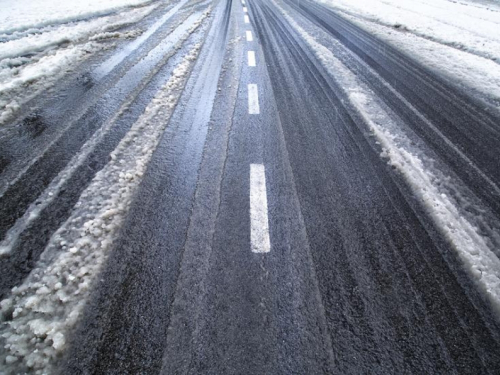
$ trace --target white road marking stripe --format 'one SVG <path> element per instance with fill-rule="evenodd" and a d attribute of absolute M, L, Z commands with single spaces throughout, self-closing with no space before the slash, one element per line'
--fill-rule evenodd
<path fill-rule="evenodd" d="M 244 22 L 247 24 L 250 22 L 249 19 L 248 15 L 245 14 L 244 17 Z"/>
<path fill-rule="evenodd" d="M 257 66 L 256 65 L 255 52 L 253 51 L 248 51 L 248 66 L 253 67 Z"/>
<path fill-rule="evenodd" d="M 243 0 L 242 1 L 242 5 L 245 5 L 245 1 Z"/>
<path fill-rule="evenodd" d="M 253 40 L 252 32 L 250 31 L 246 31 L 246 38 L 248 42 L 254 41 Z"/>
<path fill-rule="evenodd" d="M 258 97 L 258 86 L 255 84 L 248 84 L 248 108 L 249 114 L 260 114 L 259 100 Z"/>
<path fill-rule="evenodd" d="M 243 7 L 243 10 L 246 14 L 248 11 L 247 7 Z"/>
<path fill-rule="evenodd" d="M 251 249 L 253 253 L 266 253 L 270 252 L 270 240 L 269 231 L 268 212 L 266 186 L 265 171 L 264 165 L 260 164 L 250 164 L 250 210 L 251 232 Z"/>

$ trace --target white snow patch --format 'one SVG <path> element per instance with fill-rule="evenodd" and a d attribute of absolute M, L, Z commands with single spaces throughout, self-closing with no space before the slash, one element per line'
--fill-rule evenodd
<path fill-rule="evenodd" d="M 116 32 L 108 32 L 119 27 L 139 21 L 154 10 L 157 6 L 149 6 L 144 8 L 136 9 L 127 12 L 76 23 L 67 24 L 51 28 L 49 30 L 30 34 L 24 37 L 4 42 L 0 44 L 0 60 L 8 58 L 13 58 L 32 53 L 43 51 L 48 48 L 66 43 L 78 44 L 89 40 L 100 40 L 101 38 L 120 37 L 122 33 Z"/>
<path fill-rule="evenodd" d="M 411 138 L 406 134 L 411 130 L 403 128 L 400 120 L 380 103 L 378 98 L 366 85 L 362 83 L 352 71 L 333 55 L 331 51 L 316 41 L 288 15 L 284 13 L 290 24 L 301 34 L 332 77 L 338 81 L 339 85 L 346 93 L 355 107 L 362 116 L 384 150 L 382 156 L 403 175 L 415 194 L 421 202 L 430 216 L 458 254 L 470 276 L 489 301 L 496 312 L 500 315 L 500 261 L 494 251 L 500 244 L 499 223 L 494 223 L 489 219 L 471 212 L 471 208 L 476 206 L 474 212 L 488 212 L 487 208 L 479 206 L 479 202 L 457 177 L 445 173 L 446 169 L 435 159 L 422 141 L 414 142 L 415 134 Z"/>
<path fill-rule="evenodd" d="M 120 10 L 126 7 L 145 5 L 151 0 L 81 0 L 77 1 L 59 0 L 2 0 L 1 6 L 2 10 L 0 14 L 0 34 L 5 33 L 12 33 L 17 31 L 43 27 L 56 24 L 78 21 L 94 17 L 106 15 Z"/>
<path fill-rule="evenodd" d="M 89 186 L 82 194 L 71 216 L 52 237 L 40 260 L 23 284 L 12 289 L 11 296 L 0 302 L 3 324 L 0 333 L 3 349 L 0 355 L 0 360 L 6 374 L 29 373 L 44 374 L 53 372 L 57 360 L 65 349 L 66 336 L 76 323 L 89 296 L 91 286 L 108 256 L 120 227 L 154 150 L 174 109 L 190 68 L 198 55 L 200 45 L 196 45 L 174 70 L 168 82 L 157 94 L 131 129 L 113 152 L 111 160 L 95 177 Z M 10 315 L 12 319 L 4 319 Z"/>
<path fill-rule="evenodd" d="M 500 63 L 500 13 L 483 8 L 475 8 L 463 3 L 454 3 L 447 0 L 374 0 L 370 2 L 370 6 L 366 6 L 366 0 L 319 0 L 324 3 L 353 16 L 391 27 L 396 32 L 410 32 L 419 36 L 491 59 L 497 59 Z"/>

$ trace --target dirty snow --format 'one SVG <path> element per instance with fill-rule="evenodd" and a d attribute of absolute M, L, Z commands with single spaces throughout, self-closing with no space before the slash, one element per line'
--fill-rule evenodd
<path fill-rule="evenodd" d="M 441 163 L 436 155 L 393 113 L 377 98 L 376 94 L 357 78 L 353 72 L 332 54 L 330 50 L 318 42 L 288 15 L 284 13 L 289 22 L 304 38 L 329 73 L 339 84 L 348 96 L 355 108 L 362 116 L 384 151 L 381 156 L 387 159 L 389 164 L 396 168 L 404 177 L 413 191 L 437 226 L 458 254 L 470 276 L 489 301 L 496 312 L 500 315 L 500 261 L 495 252 L 500 246 L 500 224 L 489 211 L 458 178 Z M 344 48 L 338 41 L 337 48 Z"/>
<path fill-rule="evenodd" d="M 319 0 L 371 33 L 389 42 L 465 88 L 471 88 L 484 99 L 500 108 L 500 5 L 487 5 L 480 3 L 465 1 L 458 2 L 446 0 L 372 0 L 368 7 L 365 0 Z"/>
<path fill-rule="evenodd" d="M 95 10 L 83 12 L 83 5 L 92 2 L 87 0 L 77 4 L 66 1 L 66 6 L 50 12 L 55 7 L 61 5 L 59 0 L 38 2 L 23 0 L 25 14 L 18 9 L 20 3 L 8 1 L 5 8 L 3 2 L 0 20 L 0 125 L 12 119 L 23 103 L 49 87 L 62 76 L 95 52 L 113 46 L 110 40 L 121 38 L 133 38 L 141 34 L 137 32 L 117 32 L 119 28 L 137 22 L 157 8 L 158 4 L 125 10 L 117 13 L 109 13 L 119 9 L 118 5 L 132 5 L 142 3 L 138 1 L 116 1 L 104 2 Z M 85 19 L 103 13 L 108 15 L 96 18 Z M 36 13 L 37 8 L 46 6 L 46 10 Z M 72 11 L 67 10 L 69 5 L 74 6 Z M 75 22 L 64 23 L 70 19 Z M 17 32 L 10 24 L 15 25 Z"/>
<path fill-rule="evenodd" d="M 26 371 L 37 374 L 51 373 L 65 348 L 67 334 L 75 325 L 90 294 L 90 288 L 101 267 L 105 262 L 121 224 L 129 208 L 131 201 L 153 152 L 173 111 L 189 71 L 198 54 L 200 45 L 196 45 L 175 69 L 166 85 L 160 90 L 141 116 L 111 155 L 111 160 L 96 176 L 80 198 L 70 218 L 52 237 L 36 267 L 23 284 L 13 289 L 10 297 L 0 302 L 3 323 L 0 329 L 0 341 L 3 348 L 0 359 L 7 374 L 18 374 Z"/>

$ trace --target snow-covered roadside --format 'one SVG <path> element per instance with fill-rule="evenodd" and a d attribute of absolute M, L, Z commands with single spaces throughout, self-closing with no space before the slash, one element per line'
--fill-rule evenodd
<path fill-rule="evenodd" d="M 27 7 L 32 10 L 38 8 L 41 3 L 48 7 L 37 17 L 27 17 L 25 26 L 31 25 L 25 31 L 8 34 L 10 23 L 17 20 L 17 28 L 22 27 L 23 17 L 15 12 L 11 12 L 5 25 L 0 22 L 0 42 L 0 125 L 10 120 L 24 103 L 46 89 L 81 62 L 95 52 L 114 46 L 108 40 L 119 38 L 132 38 L 138 36 L 140 32 L 115 32 L 116 29 L 139 21 L 156 9 L 161 3 L 126 10 L 97 18 L 85 19 L 78 22 L 62 23 L 63 20 L 80 19 L 105 12 L 107 14 L 127 5 L 138 5 L 142 1 L 134 0 L 112 0 L 108 7 L 98 6 L 96 10 L 82 14 L 81 4 L 72 12 L 64 13 L 54 5 L 60 6 L 60 0 L 47 0 L 40 2 L 32 1 Z M 57 25 L 47 26 L 48 19 Z M 2 9 L 2 18 L 9 14 Z M 56 9 L 53 14 L 48 11 Z M 29 3 L 27 0 L 22 3 Z"/>
<path fill-rule="evenodd" d="M 436 225 L 458 254 L 470 276 L 489 301 L 496 312 L 500 315 L 500 261 L 494 250 L 500 246 L 500 225 L 485 214 L 488 212 L 459 179 L 446 169 L 426 146 L 408 128 L 404 127 L 396 115 L 389 110 L 365 84 L 361 82 L 353 72 L 332 54 L 330 50 L 318 42 L 285 12 L 284 14 L 288 21 L 304 38 L 322 64 L 345 92 L 356 109 L 364 119 L 378 142 L 384 150 L 382 156 L 401 173 Z M 344 48 L 338 41 L 335 47 Z"/>
<path fill-rule="evenodd" d="M 128 7 L 133 7 L 143 5 L 152 1 L 150 0 L 81 0 L 77 1 L 59 0 L 2 0 L 0 16 L 0 39 L 6 34 L 11 34 L 25 30 L 38 29 L 52 25 L 70 22 L 79 21 L 93 17 L 108 15 Z"/>
<path fill-rule="evenodd" d="M 75 324 L 90 294 L 90 287 L 106 260 L 115 238 L 153 152 L 173 111 L 188 74 L 198 55 L 200 45 L 196 45 L 175 69 L 167 83 L 158 93 L 112 154 L 110 162 L 96 176 L 80 198 L 70 218 L 53 236 L 36 267 L 22 285 L 13 289 L 11 296 L 0 303 L 3 325 L 0 331 L 3 350 L 0 356 L 0 363 L 6 363 L 5 373 L 10 374 L 22 373 L 27 370 L 35 374 L 51 373 L 55 362 L 65 348 L 66 336 Z"/>
<path fill-rule="evenodd" d="M 371 33 L 383 39 L 419 60 L 424 64 L 448 77 L 466 89 L 472 89 L 477 95 L 500 108 L 500 31 L 500 6 L 497 8 L 464 1 L 454 2 L 447 0 L 372 0 L 368 7 L 365 0 L 318 0 Z"/>

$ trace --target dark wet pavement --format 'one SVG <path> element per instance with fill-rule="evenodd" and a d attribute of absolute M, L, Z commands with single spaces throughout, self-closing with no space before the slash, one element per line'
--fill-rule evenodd
<path fill-rule="evenodd" d="M 454 250 L 403 179 L 380 155 L 382 151 L 338 84 L 318 61 L 299 33 L 285 20 L 275 2 L 252 0 L 248 3 L 250 23 L 245 23 L 241 1 L 216 1 L 207 28 L 183 41 L 182 51 L 203 40 L 200 54 L 173 114 L 154 154 L 109 258 L 60 363 L 60 373 L 131 374 L 399 374 L 404 373 L 497 374 L 500 368 L 500 328 L 497 316 L 469 278 Z M 351 51 L 352 56 L 333 50 L 449 167 L 497 217 L 500 213 L 498 194 L 500 167 L 494 153 L 500 143 L 497 118 L 464 93 L 388 45 L 379 54 L 381 42 L 315 2 L 283 2 L 280 6 L 322 28 Z M 106 160 L 179 61 L 172 43 L 154 34 L 149 49 L 138 49 L 134 67 L 124 59 L 115 78 L 88 86 L 103 96 L 78 103 L 81 114 L 27 172 L 0 197 L 0 234 L 4 235 L 92 135 L 113 117 L 111 129 L 68 181 L 59 195 L 23 233 L 11 256 L 1 258 L 1 292 L 4 296 L 29 273 L 53 233 L 69 215 L 80 194 Z M 252 253 L 250 190 L 250 167 L 253 163 L 265 166 L 270 253 Z M 54 125 L 44 120 L 50 108 L 25 119 L 26 134 L 14 139 L 37 138 Z M 258 85 L 259 114 L 249 114 L 249 83 Z M 186 28 L 190 13 L 181 11 L 175 25 Z M 247 65 L 247 49 L 255 50 L 257 67 Z M 7 153 L 0 163 L 10 169 L 16 155 Z M 351 66 L 354 54 L 373 69 Z M 247 30 L 252 30 L 254 42 L 244 40 Z M 405 100 L 419 112 L 410 112 Z M 439 135 L 427 122 L 439 126 Z M 390 83 L 394 90 L 388 90 L 383 81 Z M 202 11 L 204 4 L 190 11 Z"/>

